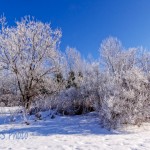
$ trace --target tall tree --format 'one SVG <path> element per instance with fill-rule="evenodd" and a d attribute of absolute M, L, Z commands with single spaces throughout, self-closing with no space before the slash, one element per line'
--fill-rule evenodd
<path fill-rule="evenodd" d="M 52 31 L 50 24 L 37 21 L 29 17 L 24 17 L 20 22 L 16 22 L 16 26 L 10 27 L 4 24 L 5 19 L 1 19 L 2 21 L 2 27 L 0 31 L 0 65 L 2 70 L 7 70 L 6 73 L 12 75 L 16 78 L 17 82 L 18 89 L 22 98 L 22 103 L 25 108 L 29 109 L 31 103 L 33 98 L 39 94 L 40 94 L 40 85 L 43 84 L 45 76 L 48 76 L 57 71 L 57 65 L 59 61 L 59 57 L 60 57 L 58 49 L 61 35 L 61 31 L 57 29 Z"/>

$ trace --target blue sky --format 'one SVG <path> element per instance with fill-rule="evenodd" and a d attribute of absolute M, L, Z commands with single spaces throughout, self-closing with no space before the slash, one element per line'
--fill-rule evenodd
<path fill-rule="evenodd" d="M 61 41 L 61 48 L 63 52 L 67 46 L 76 47 L 81 53 L 85 58 L 88 54 L 92 54 L 94 57 L 98 57 L 98 52 L 99 46 L 102 40 L 109 36 L 114 36 L 119 38 L 122 42 L 125 47 L 143 46 L 150 49 L 150 0 L 0 0 L 0 14 L 4 13 L 7 18 L 7 22 L 11 25 L 16 18 L 17 20 L 26 15 L 30 15 L 35 17 L 35 18 L 44 22 L 51 22 L 52 28 L 61 28 L 63 35 Z"/>

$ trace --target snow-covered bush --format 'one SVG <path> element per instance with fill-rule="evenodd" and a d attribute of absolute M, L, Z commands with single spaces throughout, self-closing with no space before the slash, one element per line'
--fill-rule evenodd
<path fill-rule="evenodd" d="M 116 38 L 114 40 L 112 37 L 107 39 L 102 43 L 101 50 L 103 52 L 106 64 L 107 65 L 105 69 L 103 81 L 101 77 L 101 87 L 99 91 L 102 98 L 101 97 L 101 102 L 98 108 L 99 113 L 102 125 L 109 128 L 115 128 L 121 124 L 135 124 L 139 125 L 143 122 L 149 120 L 150 116 L 150 104 L 149 89 L 150 83 L 147 76 L 146 72 L 144 72 L 142 68 L 139 68 L 139 64 L 136 53 L 135 49 L 129 49 L 128 51 L 122 50 L 118 51 L 119 48 L 120 50 L 120 42 L 118 42 Z M 112 51 L 113 49 L 114 53 L 110 51 Z"/>
<path fill-rule="evenodd" d="M 93 111 L 92 103 L 90 103 L 90 99 L 89 98 L 87 99 L 83 93 L 82 93 L 80 89 L 76 89 L 75 87 L 72 87 L 68 89 L 59 93 L 55 99 L 51 101 L 51 105 L 54 106 L 51 108 L 54 108 L 60 113 L 64 115 L 78 115 L 83 114 L 88 112 Z"/>

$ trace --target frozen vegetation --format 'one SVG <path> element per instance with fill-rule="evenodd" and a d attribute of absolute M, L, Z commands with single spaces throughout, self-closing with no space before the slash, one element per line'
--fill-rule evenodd
<path fill-rule="evenodd" d="M 34 20 L 32 17 L 23 17 L 21 21 L 17 21 L 15 26 L 10 27 L 6 22 L 6 17 L 0 19 L 1 26 L 0 33 L 0 104 L 1 108 L 0 113 L 0 120 L 1 142 L 0 149 L 27 149 L 117 149 L 150 149 L 149 129 L 150 113 L 150 55 L 149 51 L 141 47 L 128 48 L 124 48 L 119 40 L 114 37 L 109 37 L 102 41 L 99 50 L 99 56 L 97 60 L 91 58 L 83 59 L 79 52 L 73 48 L 67 47 L 65 52 L 60 51 L 60 43 L 62 34 L 60 29 L 52 29 L 50 24 Z M 19 140 L 15 137 L 18 132 L 24 132 L 28 134 L 28 138 L 23 140 Z M 131 127 L 131 133 L 127 129 Z"/>

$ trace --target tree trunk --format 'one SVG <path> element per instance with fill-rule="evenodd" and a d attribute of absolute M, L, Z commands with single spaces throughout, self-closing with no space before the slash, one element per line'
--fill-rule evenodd
<path fill-rule="evenodd" d="M 28 112 L 30 111 L 31 99 L 29 96 L 24 96 L 23 99 L 23 105 L 27 113 Z"/>

